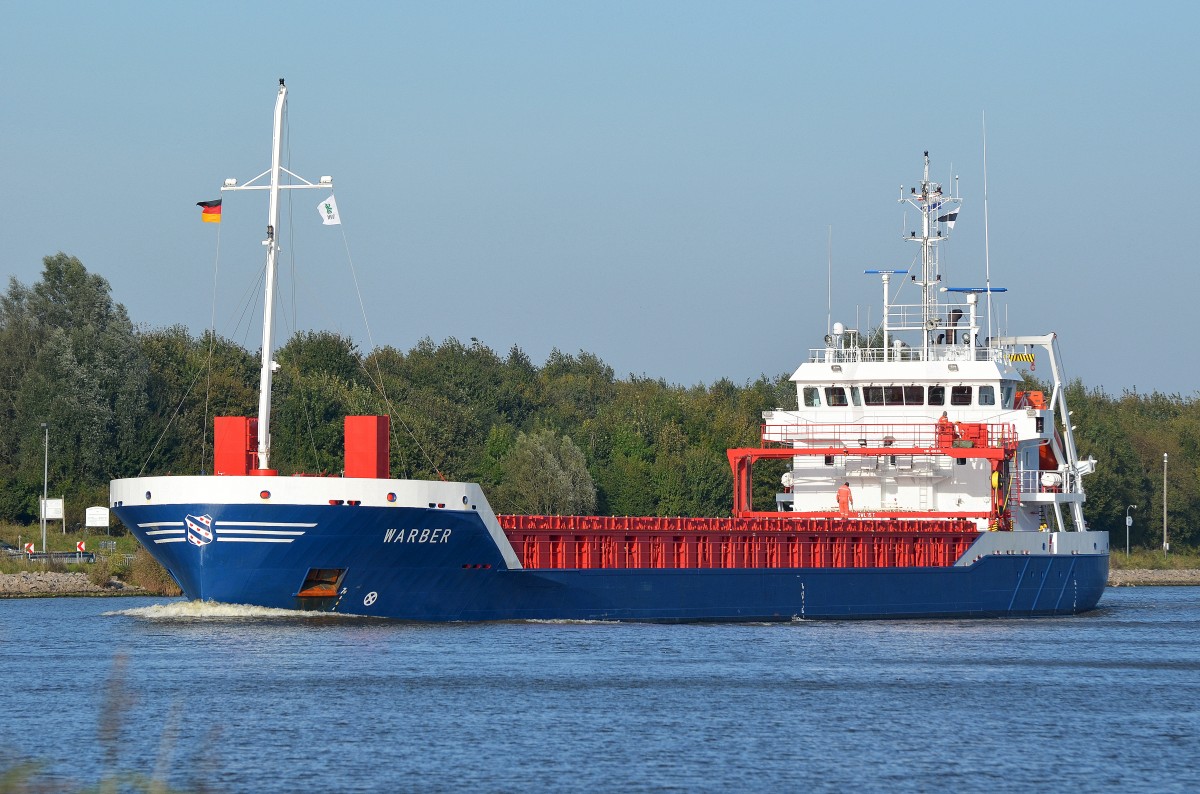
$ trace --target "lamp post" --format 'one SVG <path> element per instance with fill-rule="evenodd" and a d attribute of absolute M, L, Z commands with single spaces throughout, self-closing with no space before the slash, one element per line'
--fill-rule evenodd
<path fill-rule="evenodd" d="M 1163 457 L 1163 546 L 1164 556 L 1166 556 L 1169 550 L 1169 546 L 1167 534 L 1167 476 L 1168 454 L 1164 452 Z"/>
<path fill-rule="evenodd" d="M 41 423 L 41 426 L 44 431 L 44 468 L 43 495 L 41 505 L 41 521 L 42 549 L 44 556 L 47 552 L 46 525 L 46 504 L 48 493 L 48 423 Z"/>
<path fill-rule="evenodd" d="M 1126 553 L 1128 559 L 1130 552 L 1130 544 L 1129 540 L 1130 536 L 1130 531 L 1133 521 L 1129 514 L 1131 509 L 1137 509 L 1137 505 L 1128 505 L 1126 511 L 1125 522 L 1127 533 Z"/>

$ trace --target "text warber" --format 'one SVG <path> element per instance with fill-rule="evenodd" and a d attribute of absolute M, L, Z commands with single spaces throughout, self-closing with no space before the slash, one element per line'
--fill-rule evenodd
<path fill-rule="evenodd" d="M 385 531 L 384 543 L 447 543 L 452 532 L 450 528 L 400 529 L 390 528 Z"/>

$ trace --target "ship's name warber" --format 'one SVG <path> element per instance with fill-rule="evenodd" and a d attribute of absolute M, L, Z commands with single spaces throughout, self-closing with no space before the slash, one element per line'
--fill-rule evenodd
<path fill-rule="evenodd" d="M 447 543 L 452 532 L 450 528 L 400 529 L 390 528 L 385 531 L 384 543 Z"/>

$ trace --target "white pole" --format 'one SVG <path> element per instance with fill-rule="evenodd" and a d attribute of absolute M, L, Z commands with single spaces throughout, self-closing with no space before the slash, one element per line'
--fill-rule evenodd
<path fill-rule="evenodd" d="M 278 205 L 281 152 L 282 118 L 286 102 L 287 90 L 281 79 L 274 116 L 272 162 L 270 174 L 269 211 L 266 245 L 268 250 L 265 284 L 264 315 L 258 420 L 258 469 L 264 471 L 269 470 L 269 451 L 271 403 L 274 292 L 276 269 L 276 256 L 278 249 Z"/>
<path fill-rule="evenodd" d="M 1167 532 L 1167 478 L 1168 454 L 1164 452 L 1163 457 L 1163 549 L 1165 557 L 1169 550 L 1169 546 Z"/>
<path fill-rule="evenodd" d="M 890 341 L 889 338 L 889 291 L 890 275 L 885 272 L 882 276 L 883 300 L 883 321 L 882 325 L 883 333 L 882 343 L 883 347 L 882 356 L 884 362 L 888 361 L 890 357 L 889 350 Z"/>
<path fill-rule="evenodd" d="M 986 121 L 986 112 L 983 112 L 982 120 L 983 140 L 983 194 L 984 216 L 985 252 L 985 287 L 987 287 L 987 303 L 986 307 L 987 319 L 987 338 L 991 339 L 992 333 L 991 321 L 992 317 L 992 303 L 990 285 L 990 255 L 988 213 L 987 162 Z"/>
<path fill-rule="evenodd" d="M 1136 509 L 1138 505 L 1131 505 L 1127 506 L 1125 522 L 1127 531 L 1126 553 L 1128 558 L 1130 554 L 1130 531 L 1133 521 L 1129 514 L 1131 509 Z"/>
<path fill-rule="evenodd" d="M 41 518 L 42 550 L 43 554 L 47 554 L 47 525 L 46 516 L 48 489 L 48 423 L 42 423 L 41 426 L 44 431 L 44 470 L 43 493 L 41 508 Z"/>

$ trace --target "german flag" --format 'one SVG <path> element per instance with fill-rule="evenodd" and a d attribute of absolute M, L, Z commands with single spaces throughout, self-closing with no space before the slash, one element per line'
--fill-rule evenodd
<path fill-rule="evenodd" d="M 202 207 L 202 222 L 220 223 L 221 219 L 221 210 L 222 200 L 217 200 L 197 202 L 197 206 Z"/>

